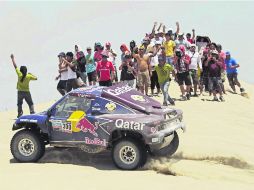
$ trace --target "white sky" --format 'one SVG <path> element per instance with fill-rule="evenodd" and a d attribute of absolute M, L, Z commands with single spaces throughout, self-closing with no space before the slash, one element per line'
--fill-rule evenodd
<path fill-rule="evenodd" d="M 241 66 L 239 70 L 240 75 L 240 79 L 253 83 L 254 59 L 252 55 L 254 41 L 253 37 L 254 31 L 253 19 L 254 15 L 254 2 L 160 2 L 135 2 L 133 1 L 123 2 L 57 2 L 0 2 L 0 50 L 1 54 L 0 59 L 0 85 L 1 89 L 0 102 L 0 110 L 16 106 L 16 82 L 17 78 L 10 60 L 10 54 L 14 52 L 18 66 L 27 65 L 29 71 L 38 76 L 39 80 L 31 83 L 31 92 L 35 103 L 56 99 L 60 97 L 56 89 L 57 82 L 54 81 L 57 71 L 57 53 L 61 51 L 73 51 L 75 44 L 79 44 L 82 48 L 93 45 L 95 41 L 99 41 L 103 43 L 110 41 L 114 49 L 120 53 L 119 46 L 123 43 L 127 44 L 132 40 L 140 42 L 146 32 L 150 32 L 152 28 L 154 21 L 163 22 L 169 28 L 175 29 L 175 22 L 179 20 L 182 33 L 191 32 L 191 28 L 195 28 L 197 34 L 209 35 L 213 42 L 221 43 L 225 50 L 230 50 L 234 58 L 238 61 Z"/>

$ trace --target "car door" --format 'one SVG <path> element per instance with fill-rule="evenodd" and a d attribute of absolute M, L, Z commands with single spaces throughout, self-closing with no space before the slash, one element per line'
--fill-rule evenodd
<path fill-rule="evenodd" d="M 62 101 L 57 104 L 49 119 L 51 135 L 50 136 L 50 141 L 53 143 L 62 143 L 73 144 L 76 139 L 75 136 L 76 133 L 80 132 L 80 129 L 77 128 L 77 124 L 81 119 L 85 117 L 86 113 L 86 111 L 90 108 L 89 101 L 89 100 L 84 97 L 75 96 L 71 95 L 67 95 Z"/>

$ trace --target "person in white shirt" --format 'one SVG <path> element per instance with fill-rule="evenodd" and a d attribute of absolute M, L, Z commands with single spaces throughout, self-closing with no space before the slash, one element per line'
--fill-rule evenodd
<path fill-rule="evenodd" d="M 194 97 L 195 97 L 199 96 L 197 94 L 197 87 L 199 83 L 198 74 L 198 69 L 202 70 L 201 56 L 200 55 L 196 50 L 196 46 L 195 44 L 191 44 L 190 47 L 190 49 L 187 54 L 189 55 L 191 61 L 190 62 L 189 66 L 189 70 L 192 81 L 194 88 Z"/>
<path fill-rule="evenodd" d="M 63 62 L 62 57 L 64 58 L 65 57 L 65 53 L 64 52 L 60 52 L 62 53 L 59 53 L 58 58 L 59 58 L 59 62 L 58 66 L 59 70 L 58 69 L 59 74 L 56 78 L 57 81 L 60 77 L 60 81 L 58 82 L 57 89 L 62 96 L 64 96 L 66 93 L 67 84 L 68 76 L 67 65 Z"/>

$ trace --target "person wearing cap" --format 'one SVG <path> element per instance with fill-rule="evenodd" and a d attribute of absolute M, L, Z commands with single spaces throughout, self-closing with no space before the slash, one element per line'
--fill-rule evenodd
<path fill-rule="evenodd" d="M 178 49 L 175 50 L 175 54 L 174 61 L 175 68 L 177 75 L 176 73 L 176 78 L 175 78 L 178 83 L 179 84 L 182 95 L 181 94 L 182 100 L 190 100 L 190 93 L 191 81 L 189 71 L 190 57 L 186 54 L 185 53 L 185 47 L 184 45 L 180 45 Z M 185 88 L 186 85 L 186 90 Z"/>
<path fill-rule="evenodd" d="M 106 50 L 105 50 L 101 52 L 102 60 L 98 62 L 97 63 L 96 71 L 98 75 L 99 81 L 99 85 L 102 86 L 112 86 L 112 82 L 114 79 L 115 73 L 115 69 L 112 62 L 108 61 L 108 54 Z"/>
<path fill-rule="evenodd" d="M 225 61 L 226 67 L 227 76 L 229 83 L 229 84 L 232 89 L 234 94 L 235 93 L 236 95 L 236 90 L 235 85 L 236 85 L 240 88 L 240 92 L 243 93 L 245 91 L 243 87 L 242 89 L 240 82 L 238 80 L 238 73 L 237 68 L 241 67 L 240 66 L 236 61 L 235 59 L 231 57 L 231 55 L 229 51 L 226 52 L 226 57 Z"/>
<path fill-rule="evenodd" d="M 108 61 L 112 62 L 115 68 L 115 72 L 116 76 L 114 78 L 116 83 L 117 81 L 118 83 L 118 77 L 117 73 L 115 59 L 116 61 L 117 54 L 111 47 L 111 43 L 109 42 L 108 41 L 105 45 L 106 49 L 105 50 L 107 51 L 108 55 L 109 56 Z"/>
<path fill-rule="evenodd" d="M 67 65 L 63 62 L 62 57 L 65 58 L 65 54 L 66 53 L 62 52 L 58 54 L 58 58 L 59 62 L 58 67 L 59 71 L 58 69 L 59 74 L 56 78 L 57 81 L 60 77 L 60 79 L 57 85 L 57 89 L 62 96 L 64 96 L 65 95 L 67 91 L 66 90 L 67 87 L 68 73 Z"/>
<path fill-rule="evenodd" d="M 86 59 L 83 51 L 79 51 L 78 53 L 78 57 L 76 61 L 77 61 L 77 68 L 76 72 L 77 74 L 77 78 L 80 78 L 83 82 L 85 86 L 87 82 L 86 64 Z"/>
<path fill-rule="evenodd" d="M 94 58 L 95 62 L 101 61 L 102 59 L 102 58 L 101 54 L 104 48 L 103 47 L 100 42 L 96 42 L 95 45 L 95 49 Z"/>
<path fill-rule="evenodd" d="M 79 87 L 79 84 L 78 84 L 76 71 L 77 67 L 77 62 L 74 58 L 74 54 L 71 52 L 67 52 L 66 54 L 66 58 L 62 57 L 60 58 L 64 63 L 65 65 L 66 63 L 67 68 L 68 76 L 66 91 L 69 92 L 73 89 L 75 89 Z"/>
<path fill-rule="evenodd" d="M 91 47 L 87 47 L 86 63 L 86 69 L 88 81 L 90 86 L 92 85 L 96 85 L 96 80 L 97 76 L 96 71 L 96 66 L 93 54 L 92 53 L 92 49 Z"/>
<path fill-rule="evenodd" d="M 130 53 L 128 52 L 126 52 L 125 55 L 125 61 L 120 65 L 119 69 L 121 72 L 120 81 L 122 81 L 128 85 L 129 86 L 133 88 L 134 88 L 134 85 L 137 72 L 136 71 L 135 63 L 133 62 L 132 61 L 132 57 Z"/>
<path fill-rule="evenodd" d="M 184 38 L 184 33 L 180 33 L 178 34 L 178 38 L 179 39 L 175 40 L 176 48 L 179 48 L 180 45 L 184 45 L 185 49 L 188 49 L 190 47 L 190 43 L 186 40 Z"/>
<path fill-rule="evenodd" d="M 172 66 L 168 64 L 166 64 L 166 56 L 162 54 L 159 54 L 158 57 L 158 62 L 160 63 L 155 66 L 155 70 L 158 76 L 158 82 L 163 95 L 163 105 L 167 107 L 169 102 L 171 105 L 175 105 L 175 103 L 173 99 L 170 96 L 168 92 L 171 79 L 170 78 L 170 73 L 173 72 L 174 74 L 174 70 Z"/>
<path fill-rule="evenodd" d="M 158 31 L 155 32 L 155 36 L 151 41 L 151 45 L 154 46 L 156 41 L 160 41 L 162 45 L 164 41 L 164 38 L 162 37 L 160 37 L 160 32 Z"/>
<path fill-rule="evenodd" d="M 206 61 L 206 65 L 208 66 L 209 87 L 209 89 L 212 93 L 214 97 L 213 96 L 213 101 L 219 101 L 220 98 L 221 101 L 225 101 L 222 94 L 221 82 L 222 84 L 221 77 L 221 71 L 223 68 L 223 63 L 219 62 L 218 60 L 219 56 L 217 50 L 214 50 L 210 52 L 211 56 L 209 57 L 207 63 Z M 220 96 L 219 99 L 217 97 L 217 92 L 218 92 Z"/>
<path fill-rule="evenodd" d="M 30 73 L 27 73 L 27 67 L 25 66 L 21 66 L 20 69 L 18 68 L 13 54 L 11 54 L 11 58 L 13 66 L 16 72 L 18 77 L 17 86 L 17 91 L 18 95 L 17 99 L 18 113 L 17 119 L 18 118 L 23 115 L 22 105 L 23 103 L 24 98 L 29 107 L 30 113 L 30 114 L 34 114 L 35 113 L 34 109 L 34 105 L 30 91 L 29 85 L 31 80 L 37 80 L 37 77 Z"/>
<path fill-rule="evenodd" d="M 200 54 L 196 51 L 196 46 L 195 44 L 191 44 L 190 46 L 190 50 L 187 54 L 189 55 L 190 59 L 189 70 L 192 81 L 194 88 L 194 95 L 192 96 L 196 97 L 198 96 L 197 93 L 197 87 L 199 83 L 198 74 L 198 69 L 201 69 L 202 71 L 202 66 Z"/>
<path fill-rule="evenodd" d="M 164 49 L 165 47 L 166 58 L 166 62 L 172 66 L 173 66 L 174 56 L 174 52 L 176 45 L 172 38 L 172 34 L 170 33 L 166 33 L 165 35 L 165 39 L 166 39 L 164 43 L 163 44 Z"/>

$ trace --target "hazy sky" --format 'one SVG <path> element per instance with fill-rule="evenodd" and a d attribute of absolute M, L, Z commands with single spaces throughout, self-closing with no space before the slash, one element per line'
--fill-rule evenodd
<path fill-rule="evenodd" d="M 0 85 L 1 89 L 0 102 L 0 110 L 16 106 L 16 85 L 17 77 L 11 64 L 10 57 L 11 52 L 15 54 L 18 66 L 23 65 L 27 65 L 29 71 L 38 76 L 39 80 L 31 83 L 31 92 L 35 103 L 47 101 L 53 99 L 58 99 L 60 96 L 56 90 L 57 82 L 53 80 L 57 74 L 57 54 L 61 51 L 73 51 L 75 44 L 79 44 L 82 48 L 93 45 L 95 41 L 99 41 L 103 43 L 110 41 L 114 49 L 120 53 L 119 47 L 123 43 L 128 43 L 133 39 L 140 42 L 146 32 L 150 32 L 153 25 L 154 21 L 162 22 L 169 28 L 175 28 L 175 22 L 179 21 L 182 32 L 189 33 L 193 27 L 198 35 L 209 35 L 213 42 L 221 43 L 224 50 L 230 50 L 234 58 L 238 61 L 241 66 L 239 70 L 240 75 L 240 79 L 253 83 L 254 63 L 253 48 L 254 40 L 253 36 L 254 32 L 254 26 L 253 22 L 254 12 L 254 2 L 156 2 L 135 2 L 131 1 L 127 2 L 57 2 L 0 2 L 0 21 L 1 25 L 0 32 Z"/>

